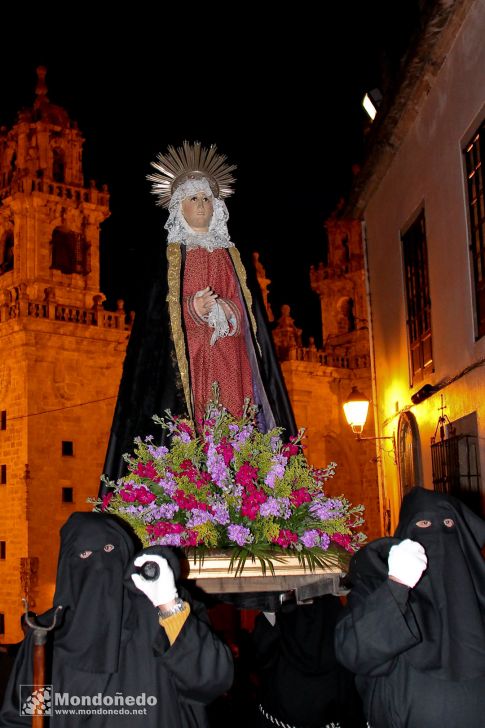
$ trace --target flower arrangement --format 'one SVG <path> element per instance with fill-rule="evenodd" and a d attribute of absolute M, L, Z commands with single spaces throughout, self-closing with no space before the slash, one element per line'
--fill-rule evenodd
<path fill-rule="evenodd" d="M 241 419 L 237 419 L 217 403 L 211 402 L 197 434 L 190 420 L 172 416 L 168 411 L 163 419 L 154 415 L 153 420 L 167 430 L 170 436 L 170 447 L 155 445 L 153 436 L 135 439 L 135 455 L 125 455 L 129 473 L 115 483 L 105 480 L 111 489 L 102 500 L 94 501 L 96 509 L 114 513 L 129 522 L 145 546 L 156 544 L 187 548 L 194 559 L 202 561 L 207 549 L 231 549 L 230 569 L 236 568 L 236 574 L 240 574 L 248 557 L 261 562 L 264 574 L 267 566 L 273 573 L 273 562 L 287 555 L 297 556 L 301 565 L 312 570 L 332 564 L 343 564 L 366 538 L 357 528 L 363 523 L 363 506 L 353 506 L 343 497 L 327 497 L 324 492 L 325 482 L 334 475 L 336 464 L 331 462 L 325 469 L 314 469 L 308 465 L 301 442 L 303 431 L 287 443 L 283 443 L 279 427 L 263 434 L 256 426 L 255 409 L 247 406 Z"/>

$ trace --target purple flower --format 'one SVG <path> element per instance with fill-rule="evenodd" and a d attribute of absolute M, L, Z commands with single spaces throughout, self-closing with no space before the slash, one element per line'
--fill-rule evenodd
<path fill-rule="evenodd" d="M 181 540 L 182 536 L 178 533 L 169 533 L 152 543 L 158 543 L 159 545 L 176 546 L 181 546 Z"/>
<path fill-rule="evenodd" d="M 227 525 L 230 521 L 229 511 L 227 505 L 223 503 L 216 502 L 212 504 L 213 513 L 214 521 L 221 525 Z"/>
<path fill-rule="evenodd" d="M 217 452 L 216 447 L 213 442 L 210 442 L 208 446 L 207 455 L 207 469 L 213 481 L 221 488 L 225 488 L 227 483 L 228 475 L 228 469 L 225 464 L 223 455 Z"/>
<path fill-rule="evenodd" d="M 320 548 L 324 549 L 322 550 L 327 550 L 330 544 L 330 536 L 326 533 L 322 533 L 321 536 Z"/>
<path fill-rule="evenodd" d="M 329 520 L 341 517 L 343 504 L 339 499 L 329 499 L 323 502 L 319 499 L 315 499 L 315 502 L 310 506 L 309 511 L 320 520 Z"/>
<path fill-rule="evenodd" d="M 154 459 L 158 459 L 163 457 L 169 452 L 167 447 L 163 446 L 156 447 L 152 445 L 149 445 L 147 449 L 150 454 Z"/>
<path fill-rule="evenodd" d="M 260 507 L 260 512 L 261 516 L 265 517 L 273 515 L 273 516 L 282 517 L 286 519 L 290 517 L 291 511 L 289 499 L 285 497 L 276 498 L 270 496 Z"/>
<path fill-rule="evenodd" d="M 270 447 L 273 452 L 276 452 L 278 448 L 281 443 L 281 440 L 279 436 L 272 436 L 270 439 Z"/>
<path fill-rule="evenodd" d="M 209 521 L 213 520 L 213 517 L 208 511 L 195 508 L 191 512 L 191 516 L 187 519 L 186 526 L 190 528 L 203 524 Z"/>
<path fill-rule="evenodd" d="M 284 519 L 289 519 L 292 514 L 292 509 L 290 499 L 286 497 L 280 497 L 279 500 L 281 504 L 282 508 L 281 515 Z"/>
<path fill-rule="evenodd" d="M 177 485 L 172 473 L 166 473 L 160 480 L 159 484 L 163 489 L 168 496 L 173 496 L 177 489 Z"/>
<path fill-rule="evenodd" d="M 253 425 L 244 425 L 239 432 L 234 438 L 233 442 L 233 446 L 236 451 L 240 451 L 242 447 L 247 440 L 251 435 L 254 429 Z"/>
<path fill-rule="evenodd" d="M 168 520 L 172 519 L 176 512 L 179 511 L 179 506 L 175 503 L 165 503 L 153 509 L 153 519 L 158 520 Z"/>
<path fill-rule="evenodd" d="M 282 455 L 275 455 L 272 460 L 272 466 L 267 475 L 265 479 L 265 484 L 274 489 L 276 479 L 278 478 L 281 479 L 284 475 L 285 470 L 285 466 L 287 463 L 287 458 Z"/>
<path fill-rule="evenodd" d="M 176 434 L 177 438 L 181 440 L 181 442 L 186 443 L 192 442 L 191 441 L 191 437 L 189 433 L 185 431 L 181 431 Z"/>
<path fill-rule="evenodd" d="M 315 529 L 311 529 L 304 532 L 300 539 L 302 543 L 303 543 L 305 547 L 310 548 L 315 546 L 320 545 L 320 533 Z"/>
<path fill-rule="evenodd" d="M 132 505 L 132 506 L 123 507 L 121 512 L 128 513 L 133 515 L 137 515 L 139 516 L 141 512 L 145 509 L 143 505 L 139 505 L 139 506 Z"/>
<path fill-rule="evenodd" d="M 280 516 L 280 504 L 278 499 L 270 496 L 265 502 L 261 504 L 260 509 L 260 515 L 264 517 L 271 516 Z"/>
<path fill-rule="evenodd" d="M 249 528 L 236 524 L 232 524 L 227 528 L 227 533 L 230 540 L 236 543 L 240 546 L 243 546 L 247 543 L 251 543 L 253 539 Z"/>

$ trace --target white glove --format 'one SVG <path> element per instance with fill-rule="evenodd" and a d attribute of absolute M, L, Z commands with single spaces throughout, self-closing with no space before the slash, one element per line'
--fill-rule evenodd
<path fill-rule="evenodd" d="M 423 546 L 417 542 L 409 539 L 405 539 L 400 543 L 391 547 L 388 559 L 389 576 L 409 587 L 412 588 L 416 585 L 427 566 L 427 557 Z"/>
<path fill-rule="evenodd" d="M 158 564 L 160 571 L 159 577 L 154 580 L 146 580 L 141 574 L 135 573 L 130 575 L 136 587 L 145 594 L 148 598 L 156 607 L 167 604 L 175 599 L 178 595 L 175 583 L 173 572 L 165 558 L 155 554 L 143 554 L 135 559 L 134 565 L 140 567 L 147 562 L 155 562 Z"/>

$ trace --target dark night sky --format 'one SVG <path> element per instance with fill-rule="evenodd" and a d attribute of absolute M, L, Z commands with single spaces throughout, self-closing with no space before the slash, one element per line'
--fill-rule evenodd
<path fill-rule="evenodd" d="M 50 28 L 45 17 L 30 18 L 30 35 L 9 54 L 4 45 L 0 70 L 0 124 L 11 124 L 19 108 L 33 104 L 36 65 L 48 66 L 49 100 L 66 108 L 85 134 L 85 176 L 110 185 L 112 216 L 102 227 L 102 287 L 112 308 L 119 297 L 124 298 L 128 308 L 136 308 L 150 257 L 163 246 L 165 214 L 155 207 L 145 176 L 156 153 L 187 139 L 216 144 L 238 168 L 235 195 L 228 200 L 230 235 L 244 255 L 258 249 L 272 283 L 270 293 L 275 315 L 282 303 L 290 303 L 295 320 L 306 336 L 320 333 L 318 297 L 310 291 L 308 270 L 311 263 L 318 263 L 325 255 L 324 221 L 351 183 L 351 166 L 362 158 L 366 116 L 360 105 L 364 91 L 380 85 L 384 50 L 391 75 L 415 19 L 418 0 L 384 1 L 302 4 L 290 15 L 275 6 L 273 17 L 264 19 L 256 8 L 231 6 L 232 22 L 218 28 L 216 6 L 185 6 L 176 17 L 131 7 L 132 15 L 111 17 L 101 25 L 96 19 L 72 19 L 61 32 Z"/>

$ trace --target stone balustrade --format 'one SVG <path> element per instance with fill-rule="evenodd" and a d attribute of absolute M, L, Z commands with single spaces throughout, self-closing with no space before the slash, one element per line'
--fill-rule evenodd
<path fill-rule="evenodd" d="M 128 318 L 121 301 L 117 311 L 106 311 L 98 301 L 94 302 L 92 308 L 87 308 L 59 303 L 48 297 L 43 302 L 30 299 L 24 291 L 16 288 L 9 291 L 3 292 L 3 302 L 0 297 L 0 324 L 16 319 L 24 318 L 39 319 L 45 319 L 87 326 L 95 326 L 107 329 L 118 329 L 126 331 L 131 329 L 132 321 L 131 314 Z"/>
<path fill-rule="evenodd" d="M 109 195 L 108 191 L 104 189 L 101 191 L 93 184 L 88 188 L 60 183 L 26 176 L 16 176 L 8 185 L 0 189 L 0 199 L 4 199 L 18 192 L 30 194 L 37 192 L 50 195 L 65 200 L 73 201 L 77 203 L 85 202 L 95 204 L 101 206 L 108 207 L 109 203 Z"/>
<path fill-rule="evenodd" d="M 348 356 L 332 353 L 328 353 L 315 347 L 277 347 L 277 351 L 280 361 L 297 361 L 317 363 L 323 366 L 348 369 L 361 369 L 370 367 L 370 359 L 369 355 L 354 355 Z"/>

